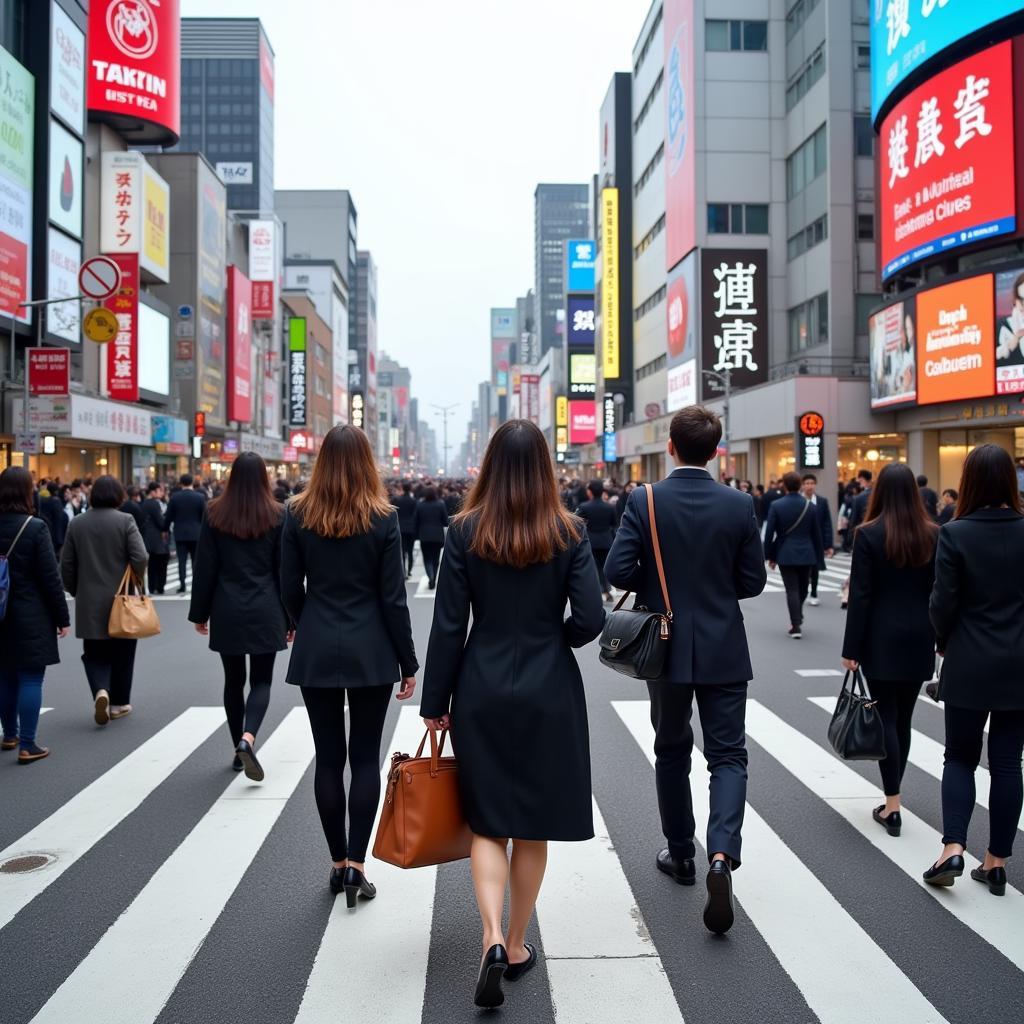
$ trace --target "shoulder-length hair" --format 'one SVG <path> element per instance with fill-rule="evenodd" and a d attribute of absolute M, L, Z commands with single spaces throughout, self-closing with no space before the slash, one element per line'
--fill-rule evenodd
<path fill-rule="evenodd" d="M 981 445 L 970 452 L 964 462 L 956 508 L 955 519 L 963 518 L 982 508 L 1007 506 L 1020 514 L 1024 514 L 1014 463 L 1009 453 L 997 445 L 989 443 Z"/>
<path fill-rule="evenodd" d="M 242 452 L 233 463 L 224 489 L 220 496 L 211 500 L 206 508 L 209 525 L 222 533 L 244 540 L 259 538 L 267 534 L 282 521 L 283 507 L 274 499 L 263 458 L 254 452 Z"/>
<path fill-rule="evenodd" d="M 471 550 L 480 557 L 499 564 L 519 568 L 548 561 L 582 536 L 580 522 L 563 507 L 545 438 L 538 427 L 526 420 L 514 420 L 501 424 L 488 444 L 477 479 L 456 522 L 472 521 Z"/>
<path fill-rule="evenodd" d="M 33 479 L 30 472 L 26 468 L 13 466 L 7 468 L 0 473 L 0 512 L 28 515 L 34 515 Z"/>
<path fill-rule="evenodd" d="M 327 434 L 316 459 L 308 487 L 291 499 L 290 507 L 304 527 L 323 537 L 340 538 L 367 533 L 377 518 L 391 514 L 393 510 L 367 438 L 363 431 L 350 425 L 340 425 L 332 428 Z"/>
<path fill-rule="evenodd" d="M 904 463 L 892 463 L 885 466 L 878 475 L 870 496 L 866 519 L 857 531 L 879 521 L 884 529 L 886 558 L 897 567 L 919 567 L 927 564 L 933 555 L 937 541 L 938 528 L 928 515 L 913 472 Z"/>

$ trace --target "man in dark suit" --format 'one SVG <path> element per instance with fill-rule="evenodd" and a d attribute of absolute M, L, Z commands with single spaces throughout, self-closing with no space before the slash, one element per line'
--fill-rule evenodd
<path fill-rule="evenodd" d="M 596 565 L 603 594 L 606 601 L 612 600 L 610 588 L 605 572 L 605 564 L 615 536 L 616 524 L 615 508 L 608 502 L 603 500 L 604 487 L 601 480 L 592 480 L 587 488 L 589 499 L 576 508 L 576 514 L 584 520 L 591 544 L 592 554 Z"/>
<path fill-rule="evenodd" d="M 941 507 L 939 510 L 937 521 L 940 527 L 953 520 L 955 514 L 958 497 L 958 492 L 953 489 L 947 489 L 942 492 Z"/>
<path fill-rule="evenodd" d="M 165 588 L 169 556 L 166 535 L 164 528 L 164 489 L 158 482 L 152 481 L 147 486 L 145 500 L 141 503 L 142 517 L 142 536 L 149 558 L 147 570 L 149 591 L 153 594 L 163 594 Z"/>
<path fill-rule="evenodd" d="M 933 521 L 937 521 L 939 512 L 938 505 L 939 500 L 938 496 L 934 490 L 928 486 L 928 477 L 922 474 L 917 476 L 916 481 L 921 497 L 929 516 Z"/>
<path fill-rule="evenodd" d="M 873 474 L 871 470 L 861 469 L 857 475 L 857 479 L 862 488 L 861 492 L 854 498 L 847 528 L 847 537 L 852 548 L 853 539 L 856 528 L 867 519 L 867 513 L 872 487 Z"/>
<path fill-rule="evenodd" d="M 657 867 L 683 885 L 695 884 L 695 827 L 689 777 L 694 738 L 691 725 L 692 703 L 696 696 L 711 780 L 710 809 L 706 847 L 710 861 L 704 922 L 711 931 L 722 934 L 732 926 L 734 916 L 731 871 L 739 866 L 746 788 L 745 708 L 748 682 L 753 676 L 739 600 L 761 594 L 766 581 L 763 550 L 750 495 L 715 483 L 704 467 L 715 455 L 723 432 L 718 417 L 704 407 L 694 406 L 679 411 L 672 420 L 668 450 L 677 467 L 667 479 L 653 485 L 655 511 L 672 612 L 671 632 L 663 677 L 648 682 L 655 731 L 656 780 L 663 830 L 669 846 L 657 855 Z M 646 488 L 637 488 L 630 496 L 605 566 L 611 584 L 636 592 L 638 605 L 665 612 L 652 542 Z"/>
<path fill-rule="evenodd" d="M 412 495 L 412 484 L 406 481 L 401 484 L 401 491 L 397 496 L 393 497 L 391 503 L 398 511 L 398 518 L 402 544 L 403 560 L 406 571 L 406 579 L 410 578 L 412 572 L 417 529 L 416 518 L 417 501 Z"/>
<path fill-rule="evenodd" d="M 818 516 L 825 556 L 831 558 L 834 553 L 834 541 L 831 514 L 827 499 L 817 493 L 817 479 L 814 474 L 808 473 L 803 476 L 803 493 L 805 498 L 812 503 Z M 819 575 L 819 565 L 812 566 L 810 577 L 810 594 L 808 598 L 808 603 L 813 606 L 819 605 L 818 591 Z"/>
<path fill-rule="evenodd" d="M 183 474 L 180 478 L 180 489 L 171 494 L 164 524 L 165 533 L 174 528 L 174 539 L 179 565 L 179 583 L 178 594 L 185 593 L 186 587 L 186 573 L 189 555 L 191 556 L 194 574 L 195 554 L 207 500 L 204 492 L 193 489 L 193 477 L 189 474 Z"/>

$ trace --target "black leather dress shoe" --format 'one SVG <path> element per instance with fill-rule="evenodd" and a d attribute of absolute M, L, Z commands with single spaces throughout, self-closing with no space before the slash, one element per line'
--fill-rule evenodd
<path fill-rule="evenodd" d="M 344 871 L 343 886 L 346 896 L 347 909 L 355 909 L 357 905 L 357 900 L 360 895 L 367 899 L 373 899 L 377 893 L 376 887 L 367 880 L 363 872 L 349 865 Z"/>
<path fill-rule="evenodd" d="M 332 867 L 329 878 L 329 886 L 332 894 L 337 895 L 343 891 L 344 887 L 344 875 L 346 869 L 340 868 Z"/>
<path fill-rule="evenodd" d="M 722 935 L 729 931 L 734 922 L 734 904 L 730 866 L 725 860 L 712 862 L 706 880 L 708 895 L 703 914 L 704 923 L 711 932 Z"/>
<path fill-rule="evenodd" d="M 901 826 L 902 824 L 901 813 L 897 811 L 892 812 L 888 815 L 883 815 L 884 804 L 872 810 L 872 815 L 874 820 L 885 828 L 890 836 L 897 837 L 901 836 Z"/>
<path fill-rule="evenodd" d="M 232 764 L 232 769 L 236 772 L 243 772 L 244 766 L 241 760 L 237 754 L 234 757 Z"/>
<path fill-rule="evenodd" d="M 504 1003 L 504 995 L 502 989 L 502 980 L 509 967 L 507 952 L 503 945 L 497 944 L 489 948 L 483 959 L 474 996 L 474 1005 L 484 1008 L 494 1008 Z"/>
<path fill-rule="evenodd" d="M 236 747 L 236 755 L 242 763 L 245 776 L 252 781 L 261 782 L 265 779 L 264 772 L 256 756 L 254 748 L 243 738 Z"/>
<path fill-rule="evenodd" d="M 518 980 L 537 964 L 537 952 L 535 947 L 530 943 L 526 942 L 524 945 L 529 954 L 528 959 L 520 963 L 510 963 L 505 973 L 504 977 L 506 981 L 513 982 Z"/>
<path fill-rule="evenodd" d="M 928 884 L 936 886 L 949 887 L 953 886 L 955 879 L 962 876 L 965 865 L 964 858 L 959 855 L 953 855 L 941 863 L 931 867 L 924 872 L 923 879 Z"/>
<path fill-rule="evenodd" d="M 658 869 L 671 877 L 680 885 L 691 886 L 695 885 L 696 872 L 693 858 L 675 860 L 667 848 L 660 851 L 657 856 L 656 863 Z"/>
<path fill-rule="evenodd" d="M 980 867 L 971 870 L 971 879 L 988 885 L 990 893 L 997 896 L 1004 896 L 1006 891 L 1007 879 L 1005 868 L 1001 867 L 995 867 L 987 871 Z"/>

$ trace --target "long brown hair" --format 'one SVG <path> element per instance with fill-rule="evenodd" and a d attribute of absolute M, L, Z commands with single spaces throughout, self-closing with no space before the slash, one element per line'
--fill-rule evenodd
<path fill-rule="evenodd" d="M 886 558 L 898 568 L 925 566 L 933 556 L 937 540 L 938 528 L 928 515 L 913 472 L 903 463 L 890 463 L 880 471 L 871 492 L 866 520 L 857 531 L 879 521 L 884 529 Z"/>
<path fill-rule="evenodd" d="M 350 425 L 340 425 L 332 428 L 327 434 L 315 461 L 309 486 L 291 500 L 290 507 L 306 528 L 323 537 L 341 538 L 366 533 L 371 529 L 375 518 L 390 514 L 393 510 L 367 438 L 363 431 Z"/>
<path fill-rule="evenodd" d="M 1020 514 L 1024 514 L 1013 461 L 1011 457 L 1005 450 L 994 444 L 984 444 L 970 451 L 964 463 L 956 508 L 955 518 L 962 518 L 982 508 L 1007 506 Z"/>
<path fill-rule="evenodd" d="M 263 537 L 282 521 L 283 510 L 273 497 L 264 459 L 255 452 L 242 452 L 232 465 L 224 491 L 220 496 L 210 501 L 207 507 L 207 517 L 210 526 L 225 534 L 244 540 Z"/>
<path fill-rule="evenodd" d="M 0 475 L 0 512 L 10 512 L 28 515 L 34 515 L 33 484 L 31 473 L 23 467 L 12 466 L 5 469 Z"/>
<path fill-rule="evenodd" d="M 544 435 L 532 422 L 513 419 L 501 425 L 490 440 L 476 481 L 456 522 L 472 521 L 473 527 L 470 549 L 481 558 L 503 565 L 519 568 L 548 561 L 582 535 L 578 520 L 565 509 L 560 500 L 557 483 Z"/>

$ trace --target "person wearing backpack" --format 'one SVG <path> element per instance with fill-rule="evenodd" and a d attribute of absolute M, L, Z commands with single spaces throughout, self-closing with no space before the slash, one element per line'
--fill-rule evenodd
<path fill-rule="evenodd" d="M 36 745 L 36 730 L 42 702 L 42 685 L 46 667 L 60 661 L 56 639 L 67 635 L 71 620 L 57 568 L 50 532 L 44 520 L 34 517 L 33 484 L 30 472 L 22 467 L 11 467 L 0 473 L 0 724 L 2 728 L 0 747 L 4 752 L 19 748 L 18 765 L 29 764 L 48 756 L 50 749 Z"/>

